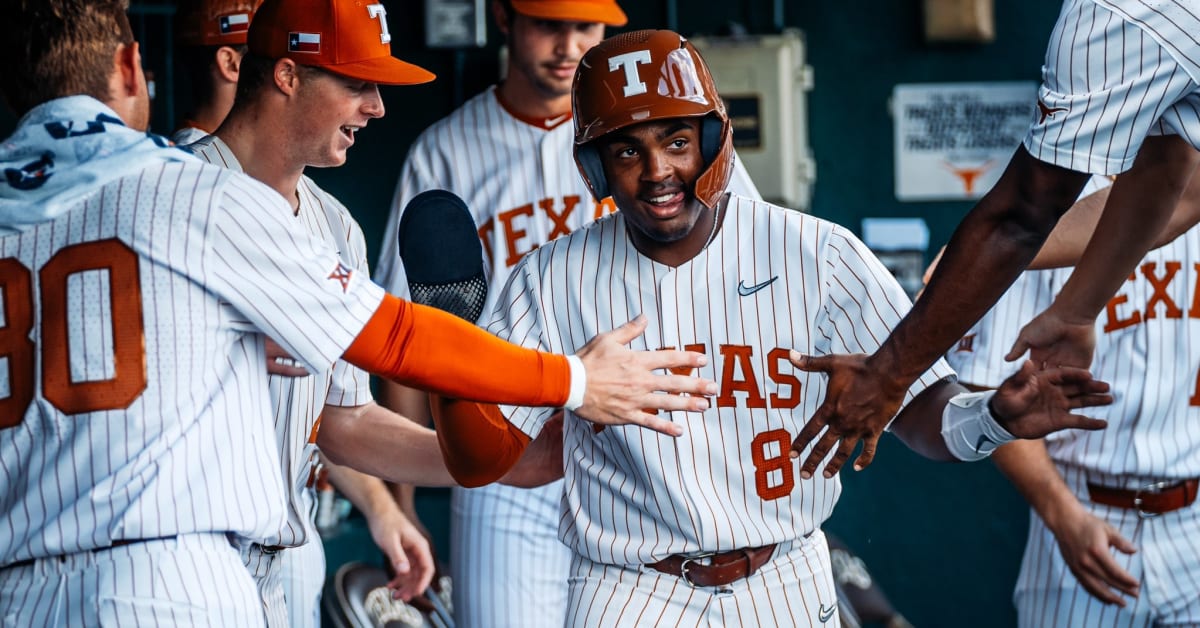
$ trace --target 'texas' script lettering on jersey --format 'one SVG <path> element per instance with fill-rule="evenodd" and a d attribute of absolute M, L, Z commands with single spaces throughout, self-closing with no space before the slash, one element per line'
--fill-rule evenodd
<path fill-rule="evenodd" d="M 770 407 L 776 409 L 794 409 L 801 403 L 801 383 L 795 375 L 783 370 L 785 366 L 790 368 L 789 350 L 784 348 L 773 348 L 766 354 L 765 373 L 758 371 L 761 360 L 755 358 L 755 347 L 746 345 L 722 344 L 717 346 L 717 358 L 715 366 L 718 373 L 719 391 L 715 403 L 717 408 L 742 407 L 760 409 Z M 683 349 L 708 355 L 708 347 L 704 344 L 689 344 Z M 688 375 L 695 373 L 691 367 L 672 369 L 675 374 Z"/>
<path fill-rule="evenodd" d="M 478 228 L 478 232 L 487 257 L 494 260 L 497 252 L 493 250 L 494 237 L 498 223 L 504 250 L 499 252 L 502 256 L 506 267 L 515 266 L 522 257 L 542 244 L 536 232 L 532 233 L 530 228 L 534 221 L 541 219 L 548 223 L 546 241 L 565 235 L 586 223 L 616 211 L 615 204 L 610 197 L 594 203 L 589 199 L 586 203 L 580 195 L 569 195 L 561 198 L 549 197 L 511 209 L 499 212 Z M 591 216 L 582 214 L 591 208 Z"/>
<path fill-rule="evenodd" d="M 1144 303 L 1131 302 L 1130 292 L 1124 288 L 1108 301 L 1105 309 L 1103 332 L 1110 333 L 1161 317 L 1167 319 L 1182 319 L 1186 313 L 1180 304 L 1188 303 L 1187 318 L 1200 319 L 1200 263 L 1193 264 L 1194 276 L 1189 280 L 1186 273 L 1182 273 L 1183 265 L 1180 261 L 1165 261 L 1161 265 L 1157 262 L 1145 262 L 1128 277 L 1130 282 L 1137 282 L 1142 278 L 1149 284 L 1150 294 Z M 1190 303 L 1184 298 L 1178 298 L 1169 291 L 1177 279 L 1184 282 L 1190 281 L 1192 289 Z"/>

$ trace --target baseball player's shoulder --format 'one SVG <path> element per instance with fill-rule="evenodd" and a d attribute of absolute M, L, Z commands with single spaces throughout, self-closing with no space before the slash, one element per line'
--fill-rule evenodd
<path fill-rule="evenodd" d="M 568 257 L 577 257 L 579 251 L 586 247 L 599 246 L 604 238 L 610 238 L 617 234 L 623 233 L 625 226 L 623 217 L 619 211 L 604 216 L 586 224 L 574 231 L 543 244 L 526 254 L 519 264 L 530 264 L 538 268 L 565 263 Z"/>
<path fill-rule="evenodd" d="M 211 164 L 233 171 L 242 172 L 243 168 L 231 149 L 221 139 L 214 135 L 207 135 L 189 144 L 180 147 L 191 153 L 200 159 Z"/>
<path fill-rule="evenodd" d="M 494 93 L 495 86 L 492 86 L 469 99 L 450 113 L 427 127 L 418 137 L 410 150 L 410 158 L 415 155 L 432 152 L 439 154 L 473 148 L 447 139 L 453 137 L 486 132 L 492 127 L 487 121 L 503 111 L 496 101 Z"/>
<path fill-rule="evenodd" d="M 772 237 L 799 243 L 803 252 L 814 254 L 825 249 L 832 243 L 848 240 L 856 243 L 858 241 L 851 231 L 836 223 L 796 210 L 777 205 L 760 199 L 749 198 L 730 191 L 727 207 L 728 216 L 733 218 L 739 229 L 749 229 L 756 225 L 769 227 L 767 233 Z M 731 221 L 728 217 L 724 224 L 729 225 Z"/>
<path fill-rule="evenodd" d="M 310 193 L 315 201 L 328 211 L 342 218 L 345 223 L 354 222 L 350 212 L 337 198 L 322 188 L 314 181 L 306 175 L 302 175 L 299 184 L 302 189 Z"/>
<path fill-rule="evenodd" d="M 365 237 L 359 224 L 349 209 L 334 196 L 322 188 L 306 175 L 302 175 L 299 186 L 311 194 L 312 198 L 329 217 L 332 227 L 345 236 L 349 242 L 362 248 L 365 256 Z"/>

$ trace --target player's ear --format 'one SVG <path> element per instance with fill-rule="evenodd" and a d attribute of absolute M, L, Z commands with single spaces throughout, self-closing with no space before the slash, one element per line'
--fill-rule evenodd
<path fill-rule="evenodd" d="M 274 83 L 278 89 L 286 95 L 291 96 L 296 92 L 299 82 L 299 78 L 296 63 L 290 59 L 283 58 L 276 61 L 274 66 L 273 77 Z"/>
<path fill-rule="evenodd" d="M 110 98 L 117 100 L 138 96 L 143 88 L 141 61 L 138 42 L 133 42 L 125 44 L 120 44 L 114 52 L 113 63 L 113 73 L 110 79 Z"/>
<path fill-rule="evenodd" d="M 509 12 L 501 0 L 492 0 L 491 7 L 494 19 L 500 32 L 507 37 L 510 29 L 509 18 Z"/>
<path fill-rule="evenodd" d="M 237 50 L 229 46 L 220 46 L 216 51 L 214 60 L 216 72 L 222 80 L 231 83 L 236 84 L 238 79 L 242 54 Z"/>

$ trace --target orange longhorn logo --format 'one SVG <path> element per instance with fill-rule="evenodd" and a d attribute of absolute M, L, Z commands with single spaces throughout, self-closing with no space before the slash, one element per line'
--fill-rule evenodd
<path fill-rule="evenodd" d="M 994 160 L 989 160 L 978 167 L 970 168 L 959 167 L 947 162 L 943 162 L 945 167 L 962 181 L 966 194 L 971 195 L 974 191 L 978 178 L 990 170 L 994 164 Z"/>

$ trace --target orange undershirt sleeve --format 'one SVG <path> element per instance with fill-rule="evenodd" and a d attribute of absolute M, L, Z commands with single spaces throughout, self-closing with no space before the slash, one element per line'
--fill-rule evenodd
<path fill-rule="evenodd" d="M 453 398 L 482 402 L 529 406 L 559 407 L 566 403 L 570 390 L 570 368 L 565 356 L 526 349 L 502 340 L 468 322 L 434 308 L 411 303 L 386 294 L 382 303 L 343 356 L 346 361 L 368 371 L 406 385 Z"/>
<path fill-rule="evenodd" d="M 499 480 L 517 463 L 531 439 L 505 419 L 497 406 L 431 395 L 430 402 L 440 447 L 449 472 L 460 485 L 470 488 L 481 486 Z"/>

